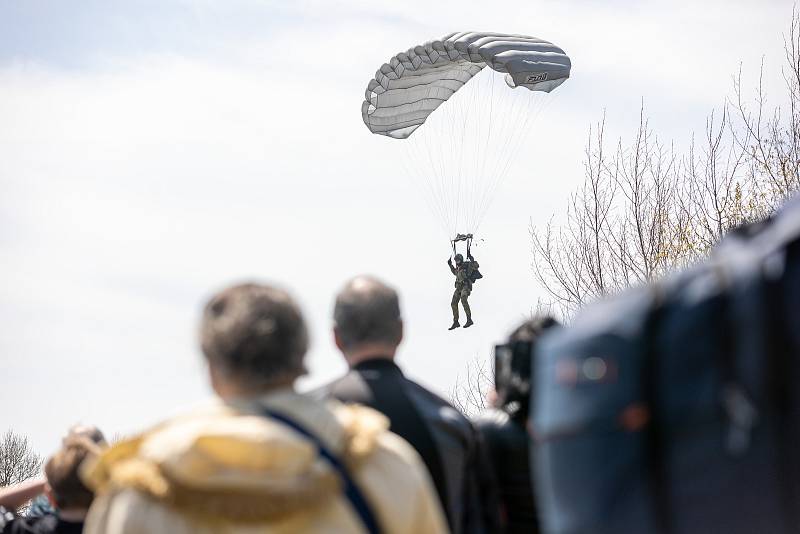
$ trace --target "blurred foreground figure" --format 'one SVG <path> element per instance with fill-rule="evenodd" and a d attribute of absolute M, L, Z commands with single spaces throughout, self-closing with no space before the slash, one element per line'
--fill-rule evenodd
<path fill-rule="evenodd" d="M 538 443 L 532 450 L 537 501 L 546 533 L 669 533 L 784 534 L 800 532 L 800 258 L 800 196 L 769 221 L 729 233 L 707 261 L 650 286 L 636 289 L 586 308 L 568 328 L 554 330 L 541 338 L 534 360 L 531 430 Z"/>
<path fill-rule="evenodd" d="M 80 534 L 84 527 L 84 520 L 94 497 L 93 492 L 85 486 L 80 477 L 80 470 L 84 461 L 97 456 L 101 451 L 100 447 L 105 443 L 101 433 L 94 427 L 73 427 L 63 441 L 61 449 L 48 459 L 44 469 L 45 477 L 41 479 L 28 481 L 0 490 L 0 534 Z M 47 509 L 37 516 L 19 517 L 7 511 L 16 509 L 30 500 L 44 494 L 49 502 Z"/>
<path fill-rule="evenodd" d="M 447 532 L 444 518 L 424 468 L 416 453 L 401 439 L 387 431 L 388 420 L 377 412 L 361 407 L 347 407 L 332 403 L 327 405 L 293 391 L 294 381 L 305 372 L 304 359 L 308 343 L 306 327 L 297 306 L 285 291 L 262 285 L 249 284 L 232 287 L 213 297 L 205 308 L 200 333 L 202 348 L 208 362 L 210 382 L 220 401 L 216 406 L 163 423 L 140 436 L 112 447 L 86 474 L 99 491 L 88 518 L 85 532 L 92 534 L 159 533 L 328 533 L 333 532 L 434 533 Z"/>
<path fill-rule="evenodd" d="M 557 323 L 550 317 L 529 319 L 513 330 L 506 344 L 495 346 L 495 408 L 482 413 L 477 418 L 476 425 L 485 439 L 495 474 L 499 485 L 500 501 L 505 534 L 537 534 L 539 530 L 532 483 L 530 475 L 529 451 L 531 439 L 526 429 L 529 413 L 531 378 L 531 353 L 539 337 Z"/>
<path fill-rule="evenodd" d="M 393 360 L 403 336 L 403 326 L 397 292 L 376 278 L 360 276 L 348 282 L 337 296 L 334 311 L 334 333 L 336 345 L 342 352 L 350 368 L 348 374 L 320 390 L 319 394 L 331 396 L 344 402 L 365 404 L 385 414 L 391 422 L 391 430 L 407 440 L 420 454 L 430 472 L 454 533 L 494 532 L 494 525 L 491 484 L 482 476 L 489 468 L 480 446 L 479 437 L 469 420 L 445 400 L 405 377 Z"/>

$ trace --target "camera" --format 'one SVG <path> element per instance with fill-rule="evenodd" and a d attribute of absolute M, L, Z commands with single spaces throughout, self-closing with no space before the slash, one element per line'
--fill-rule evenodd
<path fill-rule="evenodd" d="M 531 371 L 531 364 L 533 341 L 516 341 L 509 343 L 495 346 L 494 355 L 494 385 L 497 397 L 496 406 L 514 411 L 518 410 L 520 405 L 526 405 L 530 395 Z"/>

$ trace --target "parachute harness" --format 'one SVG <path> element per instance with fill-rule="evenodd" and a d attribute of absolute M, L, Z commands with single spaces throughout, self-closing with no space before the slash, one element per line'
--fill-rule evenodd
<path fill-rule="evenodd" d="M 473 234 L 459 234 L 455 238 L 451 240 L 451 243 L 453 251 L 453 256 L 457 255 L 456 243 L 461 241 L 465 241 L 466 245 L 467 257 L 471 257 L 471 245 L 473 238 Z"/>

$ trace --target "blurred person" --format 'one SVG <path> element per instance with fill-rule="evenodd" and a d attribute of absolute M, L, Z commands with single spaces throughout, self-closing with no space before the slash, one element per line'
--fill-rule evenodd
<path fill-rule="evenodd" d="M 101 452 L 100 445 L 81 432 L 72 432 L 64 438 L 61 449 L 48 459 L 45 465 L 43 478 L 22 483 L 0 491 L 0 534 L 78 534 L 83 531 L 85 518 L 94 497 L 93 493 L 80 479 L 80 469 L 85 460 L 95 457 Z M 17 508 L 41 494 L 46 496 L 52 507 L 53 511 L 43 513 L 38 516 L 20 517 L 9 511 Z"/>
<path fill-rule="evenodd" d="M 568 327 L 550 329 L 537 343 L 533 367 L 529 427 L 536 440 L 531 454 L 541 529 L 549 534 L 641 532 L 754 534 L 793 534 L 800 531 L 800 389 L 800 222 L 800 196 L 796 196 L 770 219 L 730 230 L 705 260 L 654 282 L 599 301 L 581 310 Z"/>
<path fill-rule="evenodd" d="M 209 381 L 219 400 L 214 405 L 165 422 L 108 450 L 84 475 L 99 491 L 86 523 L 87 534 L 253 532 L 285 533 L 376 532 L 404 534 L 446 532 L 446 524 L 423 464 L 410 446 L 389 431 L 387 418 L 370 409 L 317 401 L 294 391 L 295 380 L 306 372 L 304 360 L 308 345 L 307 330 L 299 308 L 285 291 L 265 285 L 242 284 L 221 291 L 206 304 L 200 326 L 200 343 L 208 365 Z"/>
<path fill-rule="evenodd" d="M 67 435 L 64 439 L 65 440 L 78 436 L 85 437 L 103 449 L 108 446 L 107 440 L 101 430 L 97 427 L 93 425 L 77 424 L 70 428 Z"/>
<path fill-rule="evenodd" d="M 493 514 L 491 483 L 484 478 L 488 467 L 477 432 L 469 420 L 448 402 L 406 377 L 394 361 L 397 350 L 403 338 L 403 324 L 397 292 L 378 279 L 367 276 L 359 276 L 346 283 L 335 299 L 333 332 L 336 345 L 342 353 L 350 368 L 346 375 L 317 391 L 318 395 L 329 396 L 344 402 L 362 404 L 378 410 L 389 418 L 391 430 L 408 441 L 419 452 L 431 475 L 453 533 L 493 532 L 497 521 Z"/>
<path fill-rule="evenodd" d="M 25 516 L 29 518 L 35 518 L 44 516 L 50 514 L 56 514 L 56 510 L 45 493 L 41 493 L 30 500 L 30 506 L 26 512 Z M 85 436 L 100 447 L 103 448 L 107 446 L 106 439 L 100 430 L 96 426 L 79 424 L 70 428 L 66 437 L 80 435 Z"/>
<path fill-rule="evenodd" d="M 494 408 L 484 412 L 477 417 L 475 423 L 484 438 L 499 488 L 501 515 L 505 533 L 510 534 L 535 534 L 539 532 L 538 520 L 530 471 L 529 450 L 531 439 L 526 428 L 528 415 L 531 383 L 531 356 L 536 342 L 545 330 L 557 324 L 551 317 L 537 317 L 525 321 L 511 333 L 506 343 L 495 347 L 495 386 L 491 402 Z"/>

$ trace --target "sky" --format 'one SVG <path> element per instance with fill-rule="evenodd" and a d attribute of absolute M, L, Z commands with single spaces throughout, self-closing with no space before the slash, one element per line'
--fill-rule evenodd
<path fill-rule="evenodd" d="M 605 117 L 610 139 L 634 132 L 642 103 L 658 136 L 681 147 L 704 128 L 707 115 L 732 96 L 732 76 L 741 66 L 746 90 L 757 85 L 762 59 L 769 104 L 779 104 L 783 36 L 792 13 L 791 1 L 642 2 L 570 0 L 528 0 L 487 3 L 458 2 L 189 0 L 108 1 L 0 0 L 0 414 L 0 427 L 29 436 L 36 451 L 49 455 L 72 423 L 98 424 L 109 436 L 130 434 L 200 403 L 211 396 L 195 334 L 202 305 L 216 290 L 239 281 L 262 281 L 286 287 L 301 303 L 313 337 L 303 389 L 324 383 L 346 370 L 331 338 L 333 296 L 352 275 L 372 273 L 399 289 L 407 329 L 397 359 L 408 375 L 446 396 L 475 359 L 488 362 L 493 347 L 546 296 L 532 275 L 529 227 L 563 220 L 565 203 L 583 178 L 583 153 L 590 125 Z M 449 332 L 452 276 L 445 264 L 451 247 L 426 203 L 425 191 L 398 162 L 403 153 L 398 141 L 371 135 L 362 122 L 360 107 L 366 85 L 378 67 L 396 53 L 427 40 L 465 29 L 534 35 L 560 45 L 572 59 L 572 75 L 533 124 L 483 222 L 475 254 L 484 275 L 471 296 L 475 327 Z"/>

